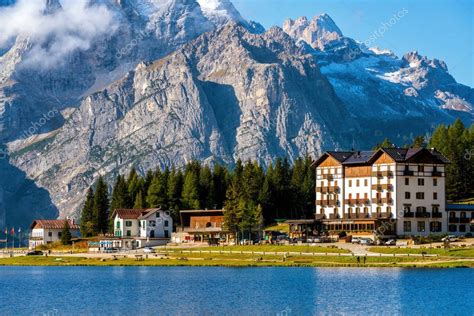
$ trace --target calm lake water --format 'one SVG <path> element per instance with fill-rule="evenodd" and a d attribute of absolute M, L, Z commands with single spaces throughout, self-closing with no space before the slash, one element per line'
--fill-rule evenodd
<path fill-rule="evenodd" d="M 67 315 L 71 314 L 116 315 L 122 314 L 135 315 L 316 315 L 324 314 L 336 315 L 392 315 L 396 314 L 415 315 L 474 315 L 474 269 L 423 269 L 295 268 L 225 268 L 191 267 L 0 267 L 0 315 Z"/>

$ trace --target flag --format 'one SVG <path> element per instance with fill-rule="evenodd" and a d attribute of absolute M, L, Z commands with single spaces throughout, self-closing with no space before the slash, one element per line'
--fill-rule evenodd
<path fill-rule="evenodd" d="M 15 231 L 14 228 L 12 228 L 10 234 L 11 232 L 12 237 L 13 236 L 15 235 Z"/>

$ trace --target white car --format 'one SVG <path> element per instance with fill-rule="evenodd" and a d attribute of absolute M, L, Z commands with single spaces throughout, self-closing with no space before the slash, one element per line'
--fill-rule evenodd
<path fill-rule="evenodd" d="M 363 245 L 373 245 L 373 243 L 372 239 L 368 238 L 364 238 L 360 239 L 360 244 Z"/>
<path fill-rule="evenodd" d="M 396 245 L 396 241 L 393 239 L 388 240 L 387 242 L 383 243 L 388 246 L 392 245 Z"/>
<path fill-rule="evenodd" d="M 353 243 L 360 243 L 361 241 L 361 239 L 357 237 L 353 237 L 351 241 Z"/>
<path fill-rule="evenodd" d="M 443 242 L 447 241 L 452 242 L 454 242 L 458 240 L 457 236 L 453 235 L 449 235 L 443 238 L 442 239 Z"/>
<path fill-rule="evenodd" d="M 156 251 L 152 248 L 150 247 L 146 247 L 143 249 L 144 253 L 153 253 Z"/>

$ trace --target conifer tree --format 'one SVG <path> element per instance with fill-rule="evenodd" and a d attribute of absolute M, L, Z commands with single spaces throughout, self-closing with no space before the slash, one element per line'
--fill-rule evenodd
<path fill-rule="evenodd" d="M 108 197 L 108 192 L 107 185 L 102 176 L 100 176 L 97 185 L 94 196 L 93 212 L 94 230 L 94 234 L 105 233 L 108 231 L 109 204 Z"/>
<path fill-rule="evenodd" d="M 134 200 L 134 203 L 133 208 L 136 209 L 144 209 L 145 207 L 145 201 L 143 197 L 142 191 L 140 189 L 137 194 Z"/>
<path fill-rule="evenodd" d="M 182 193 L 182 197 L 181 202 L 183 209 L 200 209 L 199 192 L 199 181 L 198 174 L 193 170 L 188 170 L 185 176 Z"/>
<path fill-rule="evenodd" d="M 146 200 L 148 206 L 152 208 L 158 208 L 156 207 L 166 208 L 166 184 L 163 180 L 163 174 L 159 173 L 155 173 L 155 175 L 148 189 Z"/>
<path fill-rule="evenodd" d="M 64 227 L 61 234 L 61 243 L 64 245 L 70 245 L 71 243 L 72 236 L 70 230 L 69 220 L 66 219 L 64 225 Z"/>
<path fill-rule="evenodd" d="M 81 214 L 80 229 L 82 237 L 90 237 L 94 235 L 94 228 L 95 224 L 93 212 L 94 200 L 94 192 L 91 186 L 87 192 L 86 198 Z"/>

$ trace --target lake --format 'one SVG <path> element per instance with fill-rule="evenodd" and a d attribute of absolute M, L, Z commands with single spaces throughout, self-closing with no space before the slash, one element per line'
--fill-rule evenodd
<path fill-rule="evenodd" d="M 474 315 L 474 269 L 417 269 L 379 268 L 226 268 L 204 267 L 0 267 L 0 315 L 66 315 L 71 314 L 100 315 L 256 315 L 368 315 L 420 314 L 427 315 Z"/>

